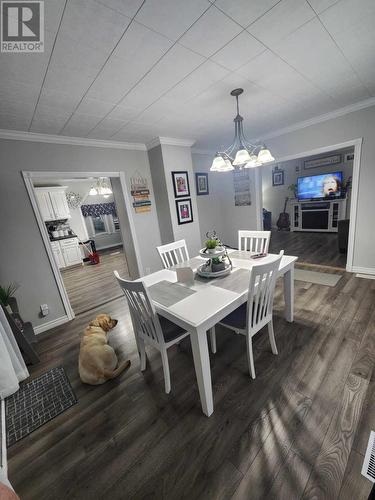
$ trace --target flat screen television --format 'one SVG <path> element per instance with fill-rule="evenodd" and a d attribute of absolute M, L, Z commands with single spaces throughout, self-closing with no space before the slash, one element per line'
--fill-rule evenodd
<path fill-rule="evenodd" d="M 297 194 L 298 200 L 318 200 L 340 198 L 342 195 L 342 185 L 343 175 L 341 171 L 335 172 L 303 177 L 299 177 L 297 180 Z"/>

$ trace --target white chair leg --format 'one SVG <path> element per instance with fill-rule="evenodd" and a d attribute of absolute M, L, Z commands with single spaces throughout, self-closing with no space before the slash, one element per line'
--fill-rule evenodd
<path fill-rule="evenodd" d="M 213 327 L 209 330 L 210 336 L 211 353 L 212 352 L 214 355 L 217 351 L 216 342 L 216 336 L 215 327 Z"/>
<path fill-rule="evenodd" d="M 248 334 L 246 335 L 247 351 L 248 362 L 249 368 L 249 372 L 252 378 L 254 379 L 256 378 L 255 371 L 253 355 L 252 343 L 252 339 Z"/>
<path fill-rule="evenodd" d="M 268 330 L 271 347 L 273 354 L 277 355 L 278 353 L 278 352 L 275 340 L 273 325 L 273 321 L 271 320 L 268 324 Z"/>
<path fill-rule="evenodd" d="M 167 350 L 161 350 L 161 354 L 163 367 L 165 386 L 165 391 L 168 395 L 170 393 L 171 389 L 170 377 L 169 364 L 167 352 Z"/>
<path fill-rule="evenodd" d="M 146 369 L 146 360 L 147 362 L 145 347 L 145 343 L 143 339 L 139 338 L 137 343 L 138 345 L 139 354 L 140 358 L 141 371 L 145 371 Z"/>

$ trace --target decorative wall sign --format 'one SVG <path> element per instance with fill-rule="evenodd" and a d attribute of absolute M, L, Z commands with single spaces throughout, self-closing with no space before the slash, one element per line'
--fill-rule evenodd
<path fill-rule="evenodd" d="M 275 186 L 279 186 L 284 185 L 284 171 L 279 169 L 272 171 L 272 185 Z"/>
<path fill-rule="evenodd" d="M 172 176 L 175 198 L 190 196 L 189 182 L 188 177 L 188 172 L 186 171 L 173 171 L 171 172 Z"/>
<path fill-rule="evenodd" d="M 234 195 L 235 202 L 235 206 L 251 206 L 250 178 L 250 174 L 249 169 L 243 169 L 241 170 L 237 170 L 233 171 Z"/>
<path fill-rule="evenodd" d="M 340 163 L 341 163 L 342 159 L 341 154 L 337 154 L 315 159 L 307 160 L 304 161 L 304 169 L 308 169 L 326 166 L 334 165 Z"/>
<path fill-rule="evenodd" d="M 131 194 L 133 197 L 133 206 L 136 213 L 142 213 L 151 211 L 151 202 L 149 198 L 150 192 L 147 179 L 141 176 L 136 175 L 130 179 L 131 185 Z"/>
<path fill-rule="evenodd" d="M 176 200 L 177 219 L 179 225 L 188 223 L 193 222 L 193 216 L 192 209 L 191 200 L 190 198 L 188 199 L 180 200 Z"/>
<path fill-rule="evenodd" d="M 208 174 L 206 173 L 197 173 L 195 174 L 196 180 L 196 189 L 197 195 L 208 195 L 209 193 L 208 178 Z"/>

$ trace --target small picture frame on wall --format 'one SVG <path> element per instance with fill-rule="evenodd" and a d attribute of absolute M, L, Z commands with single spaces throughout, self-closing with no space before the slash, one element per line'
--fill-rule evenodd
<path fill-rule="evenodd" d="M 171 172 L 172 176 L 175 198 L 185 197 L 190 196 L 190 190 L 189 185 L 188 172 L 186 171 L 175 171 Z"/>
<path fill-rule="evenodd" d="M 176 204 L 177 216 L 178 224 L 180 225 L 193 222 L 193 215 L 192 210 L 191 199 L 190 198 L 188 199 L 180 200 L 176 200 Z"/>
<path fill-rule="evenodd" d="M 209 193 L 208 178 L 208 174 L 206 173 L 197 173 L 195 174 L 196 182 L 196 189 L 197 195 L 208 195 Z"/>
<path fill-rule="evenodd" d="M 272 185 L 275 186 L 279 186 L 284 185 L 284 171 L 279 169 L 272 171 Z"/>
<path fill-rule="evenodd" d="M 353 161 L 354 159 L 354 152 L 352 153 L 346 153 L 345 156 L 345 162 Z"/>

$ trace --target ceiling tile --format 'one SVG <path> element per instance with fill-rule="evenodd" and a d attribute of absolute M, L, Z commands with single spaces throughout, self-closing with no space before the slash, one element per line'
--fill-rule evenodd
<path fill-rule="evenodd" d="M 251 35 L 247 31 L 243 31 L 224 47 L 211 57 L 212 60 L 233 71 L 240 67 L 265 50 L 264 45 L 257 40 Z"/>
<path fill-rule="evenodd" d="M 96 126 L 101 119 L 100 116 L 87 115 L 82 113 L 75 113 L 69 120 L 62 131 L 60 132 L 64 135 L 73 136 L 87 136 L 90 131 Z"/>
<path fill-rule="evenodd" d="M 257 19 L 274 6 L 280 0 L 235 0 L 237 1 L 229 0 L 217 0 L 214 5 L 218 7 L 240 24 L 241 26 L 246 27 Z"/>
<path fill-rule="evenodd" d="M 309 0 L 309 2 L 311 6 L 318 14 L 322 12 L 340 1 L 341 0 Z"/>
<path fill-rule="evenodd" d="M 87 136 L 91 138 L 104 139 L 110 139 L 113 134 L 114 134 L 127 123 L 121 120 L 106 118 L 100 122 Z"/>
<path fill-rule="evenodd" d="M 81 99 L 80 95 L 58 91 L 51 90 L 43 87 L 40 98 L 39 103 L 41 105 L 45 105 L 49 107 L 59 107 L 71 111 L 75 109 Z"/>
<path fill-rule="evenodd" d="M 137 116 L 143 109 L 143 106 L 142 109 L 130 108 L 125 106 L 117 105 L 111 112 L 108 116 L 108 118 L 111 118 L 121 120 L 127 122 Z"/>
<path fill-rule="evenodd" d="M 314 19 L 305 24 L 278 43 L 274 50 L 288 63 L 295 68 L 303 75 L 309 79 L 325 92 L 335 99 L 338 104 L 342 105 L 346 105 L 350 99 L 356 100 L 365 98 L 369 96 L 368 92 L 353 71 L 327 32 L 322 26 L 317 18 Z"/>
<path fill-rule="evenodd" d="M 22 111 L 22 113 L 6 113 L 0 112 L 0 128 L 7 129 L 16 130 L 27 131 L 32 117 L 33 112 L 26 113 L 26 111 Z"/>
<path fill-rule="evenodd" d="M 69 70 L 64 67 L 58 67 L 56 66 L 48 70 L 44 85 L 44 88 L 65 93 L 70 93 L 73 95 L 82 97 L 91 84 L 92 82 L 92 77 L 86 75 L 78 71 Z"/>
<path fill-rule="evenodd" d="M 109 8 L 115 11 L 125 15 L 131 18 L 136 14 L 139 8 L 142 4 L 144 0 L 95 0 L 96 2 Z"/>
<path fill-rule="evenodd" d="M 341 0 L 332 7 L 322 13 L 320 17 L 323 23 L 335 40 L 352 66 L 371 93 L 375 96 L 375 66 L 374 62 L 375 46 L 375 32 L 374 28 L 375 12 L 375 2 L 372 0 L 363 0 L 355 2 L 345 0 Z"/>
<path fill-rule="evenodd" d="M 206 0 L 147 0 L 136 17 L 136 20 L 148 27 L 164 35 L 173 40 L 177 40 L 204 12 L 212 4 Z"/>
<path fill-rule="evenodd" d="M 278 41 L 284 38 L 305 23 L 315 17 L 315 13 L 305 0 L 283 0 L 275 6 L 258 20 L 249 27 L 248 31 L 265 44 L 272 48 Z"/>
<path fill-rule="evenodd" d="M 96 2 L 90 1 L 70 0 L 67 5 L 60 29 L 61 36 L 66 36 L 78 42 L 90 46 L 103 52 L 112 50 L 129 24 L 130 18 L 104 6 Z"/>
<path fill-rule="evenodd" d="M 57 110 L 54 106 L 54 109 L 44 105 L 42 106 L 38 106 L 30 129 L 31 132 L 45 133 L 52 134 L 58 134 L 70 116 L 70 111 L 64 111 L 63 109 Z"/>
<path fill-rule="evenodd" d="M 216 8 L 212 7 L 206 12 L 202 16 L 179 40 L 180 44 L 202 55 L 207 57 L 211 56 L 242 31 L 241 27 Z"/>
<path fill-rule="evenodd" d="M 126 97 L 120 104 L 131 107 L 146 107 L 160 97 L 168 90 L 184 78 L 204 61 L 203 57 L 181 46 L 176 44 L 130 93 Z"/>
<path fill-rule="evenodd" d="M 114 106 L 114 103 L 99 100 L 85 97 L 80 103 L 77 109 L 76 108 L 76 113 L 87 115 L 91 115 L 96 116 L 102 118 L 112 110 Z"/>

